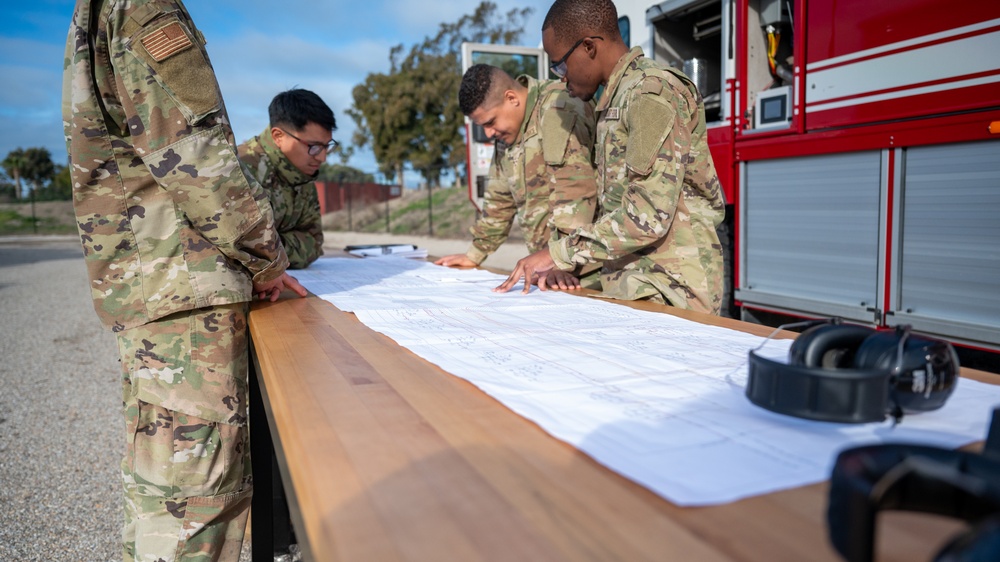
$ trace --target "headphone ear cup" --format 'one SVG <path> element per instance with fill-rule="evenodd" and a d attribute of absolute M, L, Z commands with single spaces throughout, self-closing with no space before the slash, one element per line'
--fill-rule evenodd
<path fill-rule="evenodd" d="M 897 351 L 900 344 L 901 334 L 894 331 L 876 331 L 864 340 L 859 346 L 854 358 L 854 368 L 863 369 L 873 369 L 888 370 L 893 368 L 896 362 Z"/>
<path fill-rule="evenodd" d="M 1000 515 L 989 518 L 974 526 L 966 532 L 959 535 L 947 544 L 934 558 L 934 562 L 991 562 L 1000 560 Z"/>
<path fill-rule="evenodd" d="M 894 376 L 889 380 L 891 400 L 905 413 L 916 413 L 941 408 L 954 390 L 959 374 L 959 361 L 952 345 L 945 341 L 911 334 L 903 341 L 904 334 L 898 330 L 875 332 L 863 341 L 858 348 L 854 358 L 854 369 L 893 372 Z"/>
<path fill-rule="evenodd" d="M 876 331 L 862 326 L 835 324 L 824 324 L 804 331 L 793 343 L 789 350 L 789 364 L 809 367 L 830 369 L 853 368 L 855 353 L 864 340 Z"/>

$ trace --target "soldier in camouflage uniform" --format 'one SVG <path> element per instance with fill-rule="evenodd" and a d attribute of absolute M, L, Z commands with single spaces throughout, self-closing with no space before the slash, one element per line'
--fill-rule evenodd
<path fill-rule="evenodd" d="M 547 254 L 534 254 L 520 261 L 512 276 L 497 290 L 508 290 L 521 276 L 597 262 L 602 264 L 601 280 L 605 296 L 628 300 L 647 299 L 691 310 L 719 314 L 722 296 L 723 252 L 715 230 L 724 218 L 724 201 L 707 142 L 704 108 L 696 87 L 684 74 L 643 57 L 641 48 L 627 49 L 618 31 L 616 10 L 611 0 L 556 0 L 543 23 L 543 46 L 551 59 L 553 72 L 562 77 L 571 95 L 589 101 L 602 83 L 606 88 L 597 106 L 598 126 L 595 145 L 599 191 L 599 210 L 596 222 L 551 245 Z"/>
<path fill-rule="evenodd" d="M 319 96 L 308 90 L 294 89 L 278 94 L 271 102 L 269 108 L 270 127 L 238 147 L 239 157 L 250 169 L 267 193 L 272 208 L 275 224 L 288 257 L 291 269 L 305 268 L 323 254 L 323 236 L 319 203 L 314 180 L 329 151 L 338 144 L 330 138 L 336 126 L 333 112 Z"/>
<path fill-rule="evenodd" d="M 591 158 L 595 127 L 593 105 L 570 97 L 561 82 L 550 80 L 540 81 L 528 76 L 519 76 L 516 80 L 499 68 L 478 63 L 467 70 L 460 85 L 459 102 L 463 112 L 495 139 L 495 150 L 491 164 L 481 217 L 470 230 L 474 240 L 467 253 L 446 256 L 435 262 L 440 265 L 471 267 L 479 265 L 506 240 L 515 217 L 524 235 L 529 253 L 545 249 L 550 243 L 593 221 L 596 205 L 596 182 Z M 578 287 L 577 278 L 567 276 L 563 281 Z"/>
<path fill-rule="evenodd" d="M 304 295 L 302 287 L 284 272 L 288 261 L 274 227 L 266 195 L 240 164 L 218 86 L 204 48 L 204 41 L 179 0 L 78 0 L 69 32 L 64 71 L 63 117 L 71 164 L 75 210 L 95 306 L 102 323 L 117 335 L 123 374 L 122 393 L 127 445 L 122 465 L 125 505 L 123 556 L 126 561 L 238 560 L 252 488 L 247 429 L 247 310 L 254 293 L 274 300 L 285 287 Z"/>

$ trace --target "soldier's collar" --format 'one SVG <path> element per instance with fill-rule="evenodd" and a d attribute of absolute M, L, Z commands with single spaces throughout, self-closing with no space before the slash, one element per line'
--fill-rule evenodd
<path fill-rule="evenodd" d="M 310 176 L 300 171 L 281 151 L 272 138 L 269 125 L 260 136 L 262 146 L 264 150 L 265 156 L 284 182 L 292 186 L 297 186 L 306 184 L 315 180 L 318 174 Z"/>
<path fill-rule="evenodd" d="M 596 106 L 595 111 L 599 113 L 607 110 L 610 103 L 622 81 L 624 75 L 632 62 L 644 55 L 641 47 L 636 46 L 623 55 L 617 62 L 609 77 L 608 82 L 602 95 Z"/>
<path fill-rule="evenodd" d="M 527 75 L 519 75 L 516 79 L 520 84 L 527 88 L 528 92 L 525 103 L 525 111 L 519 131 L 518 136 L 514 141 L 515 145 L 525 137 L 527 126 L 535 109 L 539 97 L 540 89 L 540 82 L 536 79 Z"/>

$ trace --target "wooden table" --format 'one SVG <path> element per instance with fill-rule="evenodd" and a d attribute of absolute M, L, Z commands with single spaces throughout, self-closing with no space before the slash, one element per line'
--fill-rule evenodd
<path fill-rule="evenodd" d="M 557 440 L 462 379 L 446 373 L 323 300 L 312 297 L 254 304 L 249 320 L 260 403 L 252 407 L 256 491 L 253 512 L 254 555 L 268 560 L 272 461 L 264 453 L 271 437 L 299 544 L 310 561 L 544 561 L 549 560 L 626 561 L 839 561 L 826 539 L 826 484 L 812 485 L 713 507 L 681 508 L 600 465 L 570 445 Z M 961 525 L 952 520 L 926 515 L 890 512 L 879 516 L 879 560 L 927 561 Z M 766 336 L 772 328 L 649 304 L 634 306 Z M 262 406 L 271 433 L 260 431 Z M 967 371 L 962 374 L 988 381 L 987 373 Z"/>

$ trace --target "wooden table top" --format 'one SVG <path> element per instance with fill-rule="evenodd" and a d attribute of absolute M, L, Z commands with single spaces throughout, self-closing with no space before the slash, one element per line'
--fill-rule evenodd
<path fill-rule="evenodd" d="M 543 561 L 547 560 L 640 561 L 838 561 L 826 538 L 826 484 L 811 485 L 718 506 L 681 508 L 594 462 L 589 456 L 554 438 L 464 380 L 443 371 L 312 294 L 306 298 L 254 304 L 249 323 L 258 361 L 261 389 L 298 540 L 312 561 Z M 879 517 L 879 561 L 927 561 L 962 525 L 951 519 L 913 513 L 885 512 Z M 772 328 L 645 303 L 631 303 L 638 308 L 661 311 L 708 324 L 723 325 L 766 337 Z M 964 370 L 963 375 L 989 381 L 989 374 Z"/>

